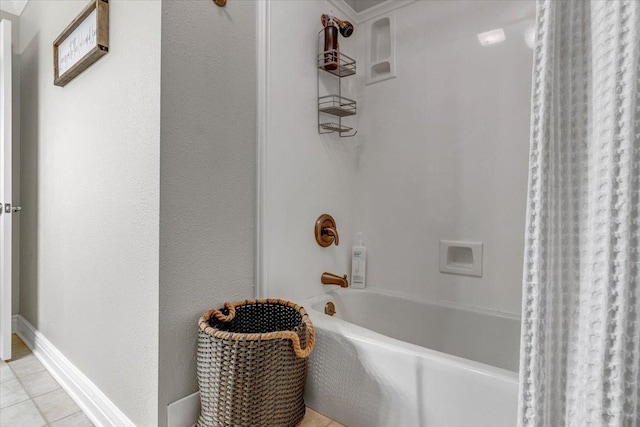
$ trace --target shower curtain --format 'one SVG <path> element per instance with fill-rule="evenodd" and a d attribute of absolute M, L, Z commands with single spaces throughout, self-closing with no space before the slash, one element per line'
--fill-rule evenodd
<path fill-rule="evenodd" d="M 532 118 L 524 275 L 518 426 L 572 427 L 639 426 L 640 356 L 640 217 L 640 0 L 575 1 L 537 0 L 537 30 L 534 64 Z"/>

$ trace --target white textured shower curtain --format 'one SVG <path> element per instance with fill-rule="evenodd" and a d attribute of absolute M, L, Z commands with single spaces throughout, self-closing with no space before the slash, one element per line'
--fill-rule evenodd
<path fill-rule="evenodd" d="M 534 82 L 524 277 L 518 425 L 554 427 L 571 426 L 639 426 L 640 356 L 640 218 L 640 0 L 578 1 L 539 0 L 537 4 L 537 35 L 534 62 Z"/>

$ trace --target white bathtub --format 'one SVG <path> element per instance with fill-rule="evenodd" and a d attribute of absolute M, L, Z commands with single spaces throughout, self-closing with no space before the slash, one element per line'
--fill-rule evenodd
<path fill-rule="evenodd" d="M 316 345 L 311 357 L 305 398 L 308 406 L 350 427 L 512 427 L 516 425 L 520 323 L 518 317 L 478 310 L 416 301 L 401 296 L 370 290 L 339 289 L 303 302 L 312 319 L 317 335 Z M 324 314 L 325 303 L 334 302 L 337 313 L 333 318 Z"/>

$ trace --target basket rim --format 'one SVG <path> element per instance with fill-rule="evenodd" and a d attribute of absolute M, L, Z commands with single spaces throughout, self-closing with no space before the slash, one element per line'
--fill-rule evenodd
<path fill-rule="evenodd" d="M 228 315 L 223 314 L 220 310 L 214 309 L 209 310 L 201 316 L 198 323 L 200 331 L 210 336 L 220 339 L 238 341 L 258 341 L 282 339 L 288 339 L 292 341 L 294 351 L 298 357 L 305 358 L 310 354 L 314 346 L 315 340 L 315 332 L 307 311 L 302 306 L 287 300 L 266 298 L 268 299 L 248 299 L 231 303 L 226 301 L 224 305 L 229 311 Z M 236 313 L 235 308 L 240 306 L 253 304 L 272 304 L 287 306 L 296 310 L 302 317 L 302 321 L 306 326 L 309 333 L 309 340 L 306 349 L 302 349 L 300 345 L 300 339 L 297 333 L 292 331 L 276 331 L 264 333 L 241 333 L 224 331 L 209 325 L 209 321 L 212 316 L 222 322 L 228 322 L 234 319 Z"/>

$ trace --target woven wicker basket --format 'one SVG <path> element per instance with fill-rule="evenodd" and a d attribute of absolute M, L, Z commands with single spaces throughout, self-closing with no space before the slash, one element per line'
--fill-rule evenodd
<path fill-rule="evenodd" d="M 201 404 L 201 412 L 196 427 L 247 427 L 296 426 L 304 416 L 305 406 L 303 397 L 307 368 L 307 358 L 313 349 L 315 336 L 312 324 L 304 308 L 288 301 L 276 299 L 260 299 L 225 304 L 225 309 L 208 311 L 199 319 L 199 338 L 197 360 L 197 367 Z"/>

